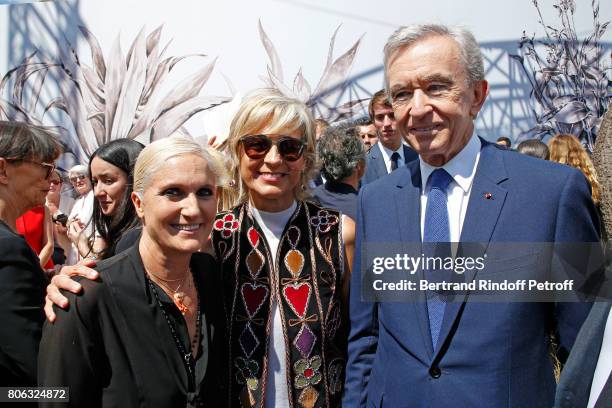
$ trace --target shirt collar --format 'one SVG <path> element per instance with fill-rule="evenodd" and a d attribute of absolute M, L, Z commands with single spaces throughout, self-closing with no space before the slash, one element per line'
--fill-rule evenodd
<path fill-rule="evenodd" d="M 431 173 L 438 168 L 443 168 L 451 175 L 453 179 L 462 189 L 465 193 L 469 192 L 474 176 L 478 159 L 480 154 L 481 144 L 475 132 L 461 151 L 447 163 L 440 167 L 435 167 L 430 165 L 421 159 L 419 159 L 422 184 L 424 189 Z"/>
<path fill-rule="evenodd" d="M 400 156 L 400 162 L 404 163 L 404 153 L 403 144 L 400 144 L 400 147 L 396 150 L 392 150 L 386 147 L 381 143 L 379 143 L 380 146 L 383 153 L 385 153 L 386 157 L 390 160 L 391 156 L 394 152 L 397 152 Z"/>

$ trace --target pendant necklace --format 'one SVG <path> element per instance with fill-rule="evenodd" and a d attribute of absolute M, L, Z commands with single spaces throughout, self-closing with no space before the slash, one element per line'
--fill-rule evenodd
<path fill-rule="evenodd" d="M 171 293 L 171 297 L 174 303 L 183 316 L 189 311 L 189 306 L 191 306 L 192 302 L 191 298 L 183 291 L 179 291 L 183 285 L 185 280 L 189 275 L 189 270 L 182 278 L 169 280 L 161 278 L 147 271 L 148 274 L 156 278 L 157 282 Z M 178 286 L 174 290 L 163 281 L 168 282 L 179 282 Z"/>

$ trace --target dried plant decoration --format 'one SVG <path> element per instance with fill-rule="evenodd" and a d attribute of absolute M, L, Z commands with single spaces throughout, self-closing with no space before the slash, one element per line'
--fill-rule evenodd
<path fill-rule="evenodd" d="M 7 72 L 0 83 L 0 95 L 8 94 L 7 86 L 12 79 L 14 86 L 7 99 L 0 99 L 0 118 L 42 124 L 48 112 L 56 108 L 69 116 L 73 129 L 54 127 L 67 152 L 76 156 L 76 161 L 84 163 L 98 146 L 118 138 L 135 138 L 146 143 L 177 133 L 189 135 L 183 124 L 197 113 L 226 102 L 232 98 L 217 96 L 199 96 L 200 92 L 210 77 L 215 65 L 215 59 L 188 77 L 181 80 L 164 93 L 163 87 L 170 73 L 179 62 L 187 58 L 205 57 L 204 53 L 174 57 L 164 57 L 170 41 L 163 46 L 160 41 L 162 25 L 146 36 L 143 27 L 132 43 L 127 53 L 123 53 L 118 35 L 105 58 L 97 38 L 87 28 L 80 26 L 80 30 L 90 49 L 92 65 L 83 63 L 69 42 L 58 46 L 59 52 L 52 58 L 37 50 L 25 58 L 20 65 Z M 50 74 L 54 76 L 47 82 L 56 82 L 59 93 L 44 105 L 40 106 L 41 93 Z"/>
<path fill-rule="evenodd" d="M 363 112 L 362 103 L 368 99 L 351 100 L 337 106 L 338 99 L 342 96 L 347 85 L 346 80 L 363 36 L 358 39 L 347 51 L 334 60 L 334 47 L 336 36 L 341 26 L 336 28 L 331 38 L 325 67 L 317 85 L 313 89 L 302 73 L 301 67 L 297 73 L 291 86 L 285 84 L 281 61 L 274 45 L 266 33 L 260 20 L 258 27 L 261 40 L 269 59 L 267 67 L 267 76 L 261 77 L 266 85 L 277 89 L 287 96 L 301 100 L 309 107 L 316 116 L 332 122 Z"/>
<path fill-rule="evenodd" d="M 524 31 L 519 45 L 520 55 L 511 55 L 521 66 L 532 86 L 531 96 L 537 104 L 534 114 L 536 124 L 533 128 L 521 135 L 519 139 L 536 138 L 543 138 L 559 133 L 571 133 L 578 137 L 589 151 L 592 151 L 601 121 L 612 95 L 608 72 L 611 68 L 612 55 L 604 55 L 600 41 L 610 22 L 600 23 L 599 16 L 599 2 L 592 0 L 593 31 L 582 40 L 578 38 L 574 24 L 575 4 L 574 0 L 564 0 L 556 1 L 553 6 L 558 12 L 560 26 L 554 27 L 545 23 L 537 0 L 532 0 L 539 16 L 539 22 L 544 29 L 545 38 L 540 40 L 527 36 Z"/>

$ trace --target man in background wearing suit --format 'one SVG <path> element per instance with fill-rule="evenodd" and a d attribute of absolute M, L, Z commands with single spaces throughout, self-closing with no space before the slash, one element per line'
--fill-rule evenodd
<path fill-rule="evenodd" d="M 366 184 L 390 173 L 396 169 L 417 158 L 417 154 L 409 147 L 402 143 L 401 135 L 396 130 L 396 123 L 392 107 L 387 99 L 386 94 L 384 90 L 380 90 L 372 96 L 369 106 L 369 113 L 377 132 L 378 138 L 378 142 L 371 147 L 368 154 L 366 166 L 366 173 L 362 180 L 362 184 Z"/>
<path fill-rule="evenodd" d="M 590 308 L 589 303 L 477 302 L 471 293 L 463 294 L 450 303 L 433 293 L 422 293 L 416 302 L 362 301 L 362 275 L 370 273 L 369 265 L 363 265 L 364 254 L 387 244 L 410 244 L 455 242 L 484 244 L 481 256 L 492 249 L 490 243 L 587 242 L 599 242 L 599 222 L 584 175 L 575 169 L 521 155 L 487 142 L 475 134 L 474 121 L 485 101 L 489 88 L 484 76 L 483 60 L 478 44 L 472 34 L 465 29 L 440 25 L 413 25 L 398 29 L 386 43 L 384 57 L 386 85 L 395 115 L 397 129 L 418 154 L 419 158 L 378 181 L 364 186 L 358 196 L 355 256 L 350 294 L 350 331 L 343 407 L 419 407 L 551 407 L 554 399 L 555 381 L 549 351 L 549 333 L 554 325 L 561 347 L 569 350 Z M 495 270 L 511 278 L 517 272 L 529 274 L 535 266 L 527 254 L 510 251 Z M 425 280 L 435 279 L 436 270 L 423 270 Z M 466 282 L 476 277 L 465 276 Z"/>

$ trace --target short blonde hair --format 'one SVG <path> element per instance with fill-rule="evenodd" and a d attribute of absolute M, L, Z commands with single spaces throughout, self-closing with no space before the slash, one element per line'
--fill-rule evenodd
<path fill-rule="evenodd" d="M 228 179 L 227 173 L 218 155 L 210 152 L 208 148 L 202 146 L 196 142 L 190 139 L 182 137 L 167 137 L 151 143 L 141 151 L 137 159 L 134 170 L 134 180 L 133 191 L 139 194 L 143 193 L 154 174 L 171 158 L 178 156 L 193 154 L 202 157 L 206 162 L 215 176 L 217 186 L 223 186 L 227 183 Z"/>
<path fill-rule="evenodd" d="M 300 184 L 294 188 L 294 197 L 299 200 L 306 198 L 308 182 L 314 176 L 315 166 L 315 121 L 307 106 L 299 100 L 285 96 L 278 90 L 271 88 L 261 88 L 246 95 L 231 123 L 227 144 L 227 148 L 232 159 L 231 174 L 237 185 L 238 191 L 232 198 L 231 206 L 237 205 L 248 200 L 248 191 L 240 176 L 239 170 L 241 151 L 240 140 L 243 136 L 255 134 L 274 134 L 297 131 L 302 134 L 305 145 L 304 153 L 305 169 L 301 177 Z"/>

